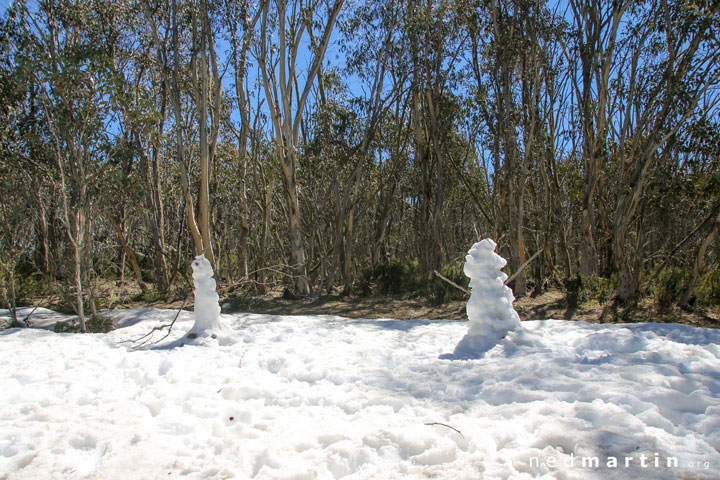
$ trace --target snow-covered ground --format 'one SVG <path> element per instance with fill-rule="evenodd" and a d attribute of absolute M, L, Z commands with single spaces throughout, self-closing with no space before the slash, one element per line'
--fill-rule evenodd
<path fill-rule="evenodd" d="M 720 478 L 720 331 L 672 325 L 595 325 L 563 321 L 523 322 L 535 342 L 515 342 L 510 336 L 478 360 L 453 360 L 446 357 L 468 330 L 465 322 L 440 321 L 355 320 L 329 316 L 222 315 L 231 332 L 221 346 L 171 344 L 193 325 L 192 313 L 183 313 L 165 347 L 134 351 L 124 342 L 138 337 L 176 315 L 172 310 L 113 310 L 118 329 L 108 334 L 71 335 L 36 329 L 0 331 L 0 479 L 168 479 L 179 478 L 334 479 L 653 478 Z M 33 318 L 49 324 L 60 316 L 41 310 Z"/>

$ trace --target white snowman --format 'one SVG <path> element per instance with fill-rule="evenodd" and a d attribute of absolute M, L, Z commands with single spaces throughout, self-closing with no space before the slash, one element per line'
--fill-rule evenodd
<path fill-rule="evenodd" d="M 508 276 L 500 270 L 506 265 L 507 261 L 495 252 L 496 244 L 493 240 L 488 238 L 474 244 L 469 251 L 464 266 L 464 274 L 470 278 L 469 286 L 472 293 L 466 307 L 469 322 L 469 331 L 456 347 L 454 356 L 461 358 L 476 358 L 481 356 L 496 345 L 512 330 L 520 328 L 520 319 L 512 304 L 515 299 L 511 289 L 503 284 Z"/>
<path fill-rule="evenodd" d="M 195 257 L 192 263 L 195 302 L 194 307 L 195 324 L 187 334 L 187 338 L 209 337 L 216 338 L 220 334 L 224 332 L 224 328 L 220 321 L 220 312 L 219 297 L 216 291 L 216 282 L 213 277 L 214 273 L 211 265 L 204 255 L 200 255 Z"/>

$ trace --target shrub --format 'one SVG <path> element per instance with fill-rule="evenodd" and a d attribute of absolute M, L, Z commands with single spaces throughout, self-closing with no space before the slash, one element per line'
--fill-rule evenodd
<path fill-rule="evenodd" d="M 366 295 L 410 294 L 416 293 L 417 288 L 421 283 L 418 277 L 420 276 L 417 262 L 404 263 L 398 260 L 395 260 L 389 263 L 380 264 L 361 273 L 358 285 L 361 292 Z"/>
<path fill-rule="evenodd" d="M 695 293 L 699 303 L 705 306 L 711 306 L 720 305 L 720 266 L 715 265 L 713 268 L 706 268 L 698 279 L 695 289 Z"/>
<path fill-rule="evenodd" d="M 617 283 L 617 279 L 615 275 L 613 275 L 609 278 L 607 278 L 595 275 L 590 275 L 582 278 L 578 298 L 579 303 L 585 303 L 594 301 L 599 303 L 603 303 L 612 298 L 615 293 Z"/>
<path fill-rule="evenodd" d="M 405 262 L 397 260 L 388 263 L 380 264 L 375 267 L 364 270 L 359 276 L 357 283 L 358 291 L 365 295 L 397 295 L 426 296 L 432 303 L 439 304 L 458 298 L 466 298 L 463 293 L 437 276 L 432 272 L 422 273 L 417 261 Z M 462 272 L 463 261 L 444 265 L 439 271 L 447 278 L 462 286 L 467 286 L 468 279 Z"/>
<path fill-rule="evenodd" d="M 431 273 L 431 278 L 427 284 L 427 294 L 428 298 L 431 302 L 439 305 L 443 303 L 458 299 L 468 299 L 467 295 L 455 287 Z M 452 264 L 443 265 L 439 271 L 444 276 L 455 283 L 467 289 L 469 280 L 465 275 L 463 271 L 464 259 Z"/>
<path fill-rule="evenodd" d="M 658 274 L 649 286 L 651 298 L 658 309 L 663 310 L 669 309 L 670 307 L 679 302 L 684 292 L 684 287 L 686 283 L 686 275 L 681 268 L 666 268 Z"/>

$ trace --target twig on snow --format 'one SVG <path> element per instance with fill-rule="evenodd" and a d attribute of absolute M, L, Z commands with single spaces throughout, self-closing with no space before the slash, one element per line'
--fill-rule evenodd
<path fill-rule="evenodd" d="M 456 428 L 446 424 L 438 422 L 428 422 L 424 424 L 428 426 L 433 426 L 437 425 L 446 427 L 451 429 L 459 434 L 463 439 L 465 438 L 463 434 L 457 429 Z"/>
<path fill-rule="evenodd" d="M 30 327 L 31 325 L 29 320 L 30 318 L 39 307 L 39 304 L 32 309 L 32 310 L 22 321 L 25 325 L 26 327 Z"/>
<path fill-rule="evenodd" d="M 135 350 L 138 350 L 148 345 L 155 345 L 167 338 L 170 334 L 174 325 L 176 322 L 189 297 L 189 294 L 184 300 L 171 323 L 153 327 L 151 331 L 144 335 L 136 339 L 124 341 L 118 343 L 130 343 L 135 344 L 131 347 Z M 157 331 L 165 330 L 163 329 L 167 328 L 167 333 L 162 337 L 156 341 L 152 341 L 152 335 Z"/>

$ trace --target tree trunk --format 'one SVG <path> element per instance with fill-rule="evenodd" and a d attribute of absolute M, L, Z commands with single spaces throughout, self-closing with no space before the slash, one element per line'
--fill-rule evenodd
<path fill-rule="evenodd" d="M 15 266 L 13 261 L 11 259 L 10 265 L 6 267 L 1 265 L 8 275 L 9 283 L 7 291 L 8 295 L 10 319 L 9 328 L 20 328 L 28 326 L 18 320 L 17 316 L 16 297 L 16 293 L 14 273 Z"/>
<path fill-rule="evenodd" d="M 298 294 L 304 295 L 310 293 L 310 286 L 308 280 L 301 220 L 301 216 L 299 200 L 296 181 L 296 173 L 294 152 L 284 152 L 282 159 L 282 167 L 284 176 L 289 209 L 288 215 L 290 238 L 290 262 L 296 276 L 295 283 L 295 287 Z"/>
<path fill-rule="evenodd" d="M 270 238 L 271 203 L 272 201 L 275 183 L 273 179 L 267 186 L 264 199 L 262 211 L 263 211 L 263 217 L 262 232 L 259 251 L 258 268 L 258 282 L 260 285 L 261 293 L 266 292 L 266 273 L 265 269 L 266 265 L 266 256 L 267 248 Z"/>
<path fill-rule="evenodd" d="M 78 316 L 80 329 L 81 332 L 86 332 L 86 328 L 84 310 L 83 287 L 82 282 L 82 246 L 80 236 L 80 223 L 79 218 L 81 214 L 80 214 L 79 210 L 76 215 L 76 228 L 75 235 L 76 241 L 72 241 L 74 258 L 74 276 L 76 295 L 76 308 Z"/>
<path fill-rule="evenodd" d="M 166 291 L 169 287 L 169 276 L 167 264 L 165 257 L 164 220 L 163 204 L 159 176 L 159 167 L 158 162 L 159 148 L 154 145 L 150 162 L 144 154 L 146 166 L 147 179 L 146 188 L 147 188 L 145 198 L 148 211 L 147 215 L 152 239 L 152 250 L 154 274 L 154 278 L 157 288 L 161 291 Z"/>
<path fill-rule="evenodd" d="M 683 307 L 687 307 L 692 296 L 699 275 L 705 263 L 705 257 L 707 250 L 714 240 L 720 230 L 720 214 L 718 214 L 712 228 L 701 244 L 699 248 L 693 265 L 693 269 L 685 291 L 680 301 L 680 305 Z"/>
<path fill-rule="evenodd" d="M 347 223 L 344 238 L 343 263 L 343 270 L 344 284 L 343 295 L 349 295 L 352 293 L 353 279 L 352 271 L 353 257 L 353 245 L 356 207 L 354 203 L 350 208 L 347 217 Z M 354 195 L 356 197 L 358 193 L 358 182 L 356 182 L 354 189 L 355 190 Z"/>
<path fill-rule="evenodd" d="M 144 292 L 147 288 L 143 281 L 135 253 L 131 248 L 127 242 L 120 226 L 113 220 L 109 219 L 116 232 L 118 239 L 123 249 L 124 254 L 127 254 L 130 259 L 131 264 L 136 280 L 140 287 Z M 122 264 L 124 270 L 124 255 Z"/>

